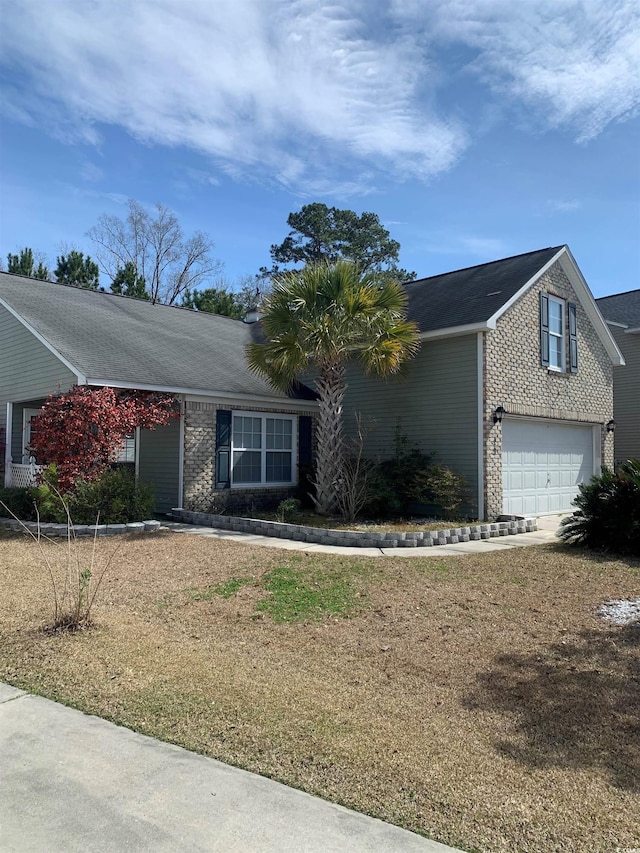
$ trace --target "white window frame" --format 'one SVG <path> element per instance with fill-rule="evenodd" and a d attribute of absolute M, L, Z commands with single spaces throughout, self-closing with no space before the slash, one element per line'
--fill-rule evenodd
<path fill-rule="evenodd" d="M 113 462 L 116 464 L 135 464 L 137 450 L 136 431 L 126 436 L 122 441 L 119 448 L 114 453 Z"/>
<path fill-rule="evenodd" d="M 548 327 L 549 343 L 549 362 L 548 369 L 555 372 L 566 372 L 566 364 L 567 318 L 566 301 L 548 293 L 549 307 L 549 323 Z M 561 334 L 551 330 L 551 304 L 559 305 L 561 312 Z M 561 361 L 560 365 L 555 365 L 551 363 L 552 355 L 552 339 L 556 340 L 559 338 L 561 342 Z"/>
<path fill-rule="evenodd" d="M 290 487 L 297 484 L 298 439 L 297 416 L 275 412 L 261 412 L 237 410 L 232 410 L 231 414 L 230 467 L 230 487 L 238 489 Z M 234 451 L 245 449 L 234 446 L 234 417 L 248 417 L 261 419 L 261 433 L 262 437 L 260 449 L 252 448 L 252 452 L 261 452 L 261 482 L 250 482 L 238 483 L 234 482 Z M 266 457 L 269 450 L 266 446 L 266 419 L 276 419 L 290 422 L 292 426 L 291 469 L 291 481 L 266 482 Z M 289 452 L 289 451 L 276 451 L 274 452 Z"/>
<path fill-rule="evenodd" d="M 21 461 L 22 464 L 29 464 L 35 457 L 29 454 L 26 449 L 30 442 L 31 438 L 31 419 L 41 413 L 41 408 L 24 408 L 22 413 L 23 417 L 22 436 Z"/>
<path fill-rule="evenodd" d="M 134 432 L 125 437 L 120 448 L 116 452 L 113 460 L 114 464 L 125 464 L 134 465 L 135 478 L 138 479 L 139 475 L 140 441 L 140 427 L 136 427 Z M 131 458 L 131 453 L 127 454 L 127 442 L 131 449 L 131 441 L 133 444 L 133 458 Z"/>

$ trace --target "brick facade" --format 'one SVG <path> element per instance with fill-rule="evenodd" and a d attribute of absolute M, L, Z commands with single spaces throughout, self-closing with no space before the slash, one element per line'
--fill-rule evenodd
<path fill-rule="evenodd" d="M 219 404 L 213 402 L 187 401 L 185 405 L 184 452 L 184 491 L 183 506 L 189 510 L 212 512 L 243 512 L 272 507 L 293 494 L 295 486 L 289 488 L 277 487 L 236 488 L 220 490 L 215 490 L 216 426 L 216 413 L 218 409 L 269 413 L 298 415 L 311 413 L 284 408 L 264 410 L 258 406 Z"/>
<path fill-rule="evenodd" d="M 557 262 L 498 320 L 497 329 L 486 332 L 484 339 L 484 436 L 485 516 L 493 519 L 502 513 L 502 426 L 493 422 L 493 414 L 497 406 L 503 405 L 507 414 L 597 424 L 601 429 L 601 464 L 613 465 L 613 436 L 607 434 L 605 425 L 613 414 L 613 365 L 595 329 L 588 318 L 570 282 Z M 541 290 L 577 305 L 578 373 L 550 371 L 540 363 L 540 321 L 539 294 Z M 570 355 L 566 352 L 566 364 Z"/>

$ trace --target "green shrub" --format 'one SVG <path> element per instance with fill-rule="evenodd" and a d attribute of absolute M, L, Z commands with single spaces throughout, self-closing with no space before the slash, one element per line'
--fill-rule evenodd
<path fill-rule="evenodd" d="M 447 515 L 454 515 L 466 497 L 467 489 L 466 482 L 462 476 L 446 466 L 439 464 L 431 466 L 425 471 L 424 486 L 426 493 L 430 498 L 429 502 L 433 503 L 441 507 Z"/>
<path fill-rule="evenodd" d="M 467 488 L 464 478 L 445 465 L 433 463 L 434 454 L 423 452 L 416 448 L 407 449 L 407 439 L 398 432 L 395 441 L 396 451 L 394 457 L 375 466 L 368 476 L 367 488 L 368 494 L 363 512 L 370 517 L 386 517 L 410 512 L 412 505 L 432 505 L 445 515 L 452 515 L 465 500 Z"/>
<path fill-rule="evenodd" d="M 22 521 L 35 520 L 36 516 L 36 490 L 32 488 L 25 488 L 12 487 L 8 488 L 0 488 L 0 517 L 10 517 L 15 516 Z"/>
<path fill-rule="evenodd" d="M 285 499 L 279 503 L 276 512 L 277 517 L 279 522 L 284 523 L 291 520 L 299 515 L 301 511 L 301 503 L 299 499 L 292 497 Z"/>
<path fill-rule="evenodd" d="M 362 509 L 362 514 L 370 518 L 383 518 L 401 514 L 402 504 L 391 482 L 387 478 L 380 464 L 372 468 L 369 474 L 367 484 L 367 498 Z"/>
<path fill-rule="evenodd" d="M 148 518 L 153 515 L 155 504 L 153 491 L 150 486 L 136 483 L 134 475 L 128 468 L 118 467 L 104 472 L 97 481 L 77 481 L 73 491 L 67 495 L 72 519 L 77 524 L 94 524 L 98 515 L 101 523 L 113 524 L 137 521 Z"/>
<path fill-rule="evenodd" d="M 590 483 L 579 485 L 579 493 L 573 503 L 578 508 L 573 514 L 562 521 L 559 536 L 566 542 L 598 550 L 605 550 L 640 557 L 640 460 L 634 458 L 624 463 L 616 473 L 605 468 L 600 475 L 592 477 Z"/>
<path fill-rule="evenodd" d="M 57 470 L 55 464 L 51 464 L 42 472 L 40 484 L 35 489 L 37 503 L 40 520 L 44 522 L 67 523 L 67 507 L 59 489 Z"/>

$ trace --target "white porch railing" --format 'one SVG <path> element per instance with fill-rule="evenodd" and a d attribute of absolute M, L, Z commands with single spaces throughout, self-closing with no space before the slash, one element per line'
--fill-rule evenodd
<path fill-rule="evenodd" d="M 42 467 L 34 464 L 17 464 L 11 463 L 9 470 L 9 481 L 8 485 L 14 487 L 28 487 L 36 484 L 36 476 L 38 472 L 42 470 Z"/>

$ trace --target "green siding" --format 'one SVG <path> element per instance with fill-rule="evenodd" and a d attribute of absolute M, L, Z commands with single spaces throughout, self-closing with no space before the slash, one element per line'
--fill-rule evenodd
<path fill-rule="evenodd" d="M 626 362 L 625 366 L 614 367 L 613 373 L 614 389 L 614 416 L 616 424 L 615 437 L 615 459 L 618 464 L 630 458 L 640 458 L 640 333 L 626 334 L 623 328 L 609 326 Z"/>
<path fill-rule="evenodd" d="M 366 451 L 368 456 L 381 459 L 393 456 L 397 426 L 408 437 L 409 445 L 417 445 L 423 451 L 437 453 L 436 459 L 464 475 L 470 489 L 470 512 L 477 513 L 478 477 L 478 403 L 477 338 L 474 334 L 423 342 L 421 349 L 410 364 L 406 377 L 384 381 L 366 377 L 355 367 L 349 369 L 347 378 L 348 386 L 344 408 L 347 433 L 353 435 L 353 412 L 360 412 L 366 435 Z"/>
<path fill-rule="evenodd" d="M 67 390 L 77 381 L 77 377 L 8 311 L 0 304 L 0 429 L 6 429 L 6 402 L 29 401 L 36 401 L 41 404 L 44 398 L 59 389 Z M 22 422 L 22 415 L 20 411 L 17 437 L 14 431 L 12 443 L 12 451 L 13 461 L 20 462 Z M 14 414 L 14 424 L 18 414 Z"/>
<path fill-rule="evenodd" d="M 139 482 L 153 484 L 156 497 L 156 510 L 162 513 L 180 505 L 179 486 L 180 420 L 171 420 L 169 425 L 152 430 L 141 430 L 140 436 L 139 459 Z"/>

